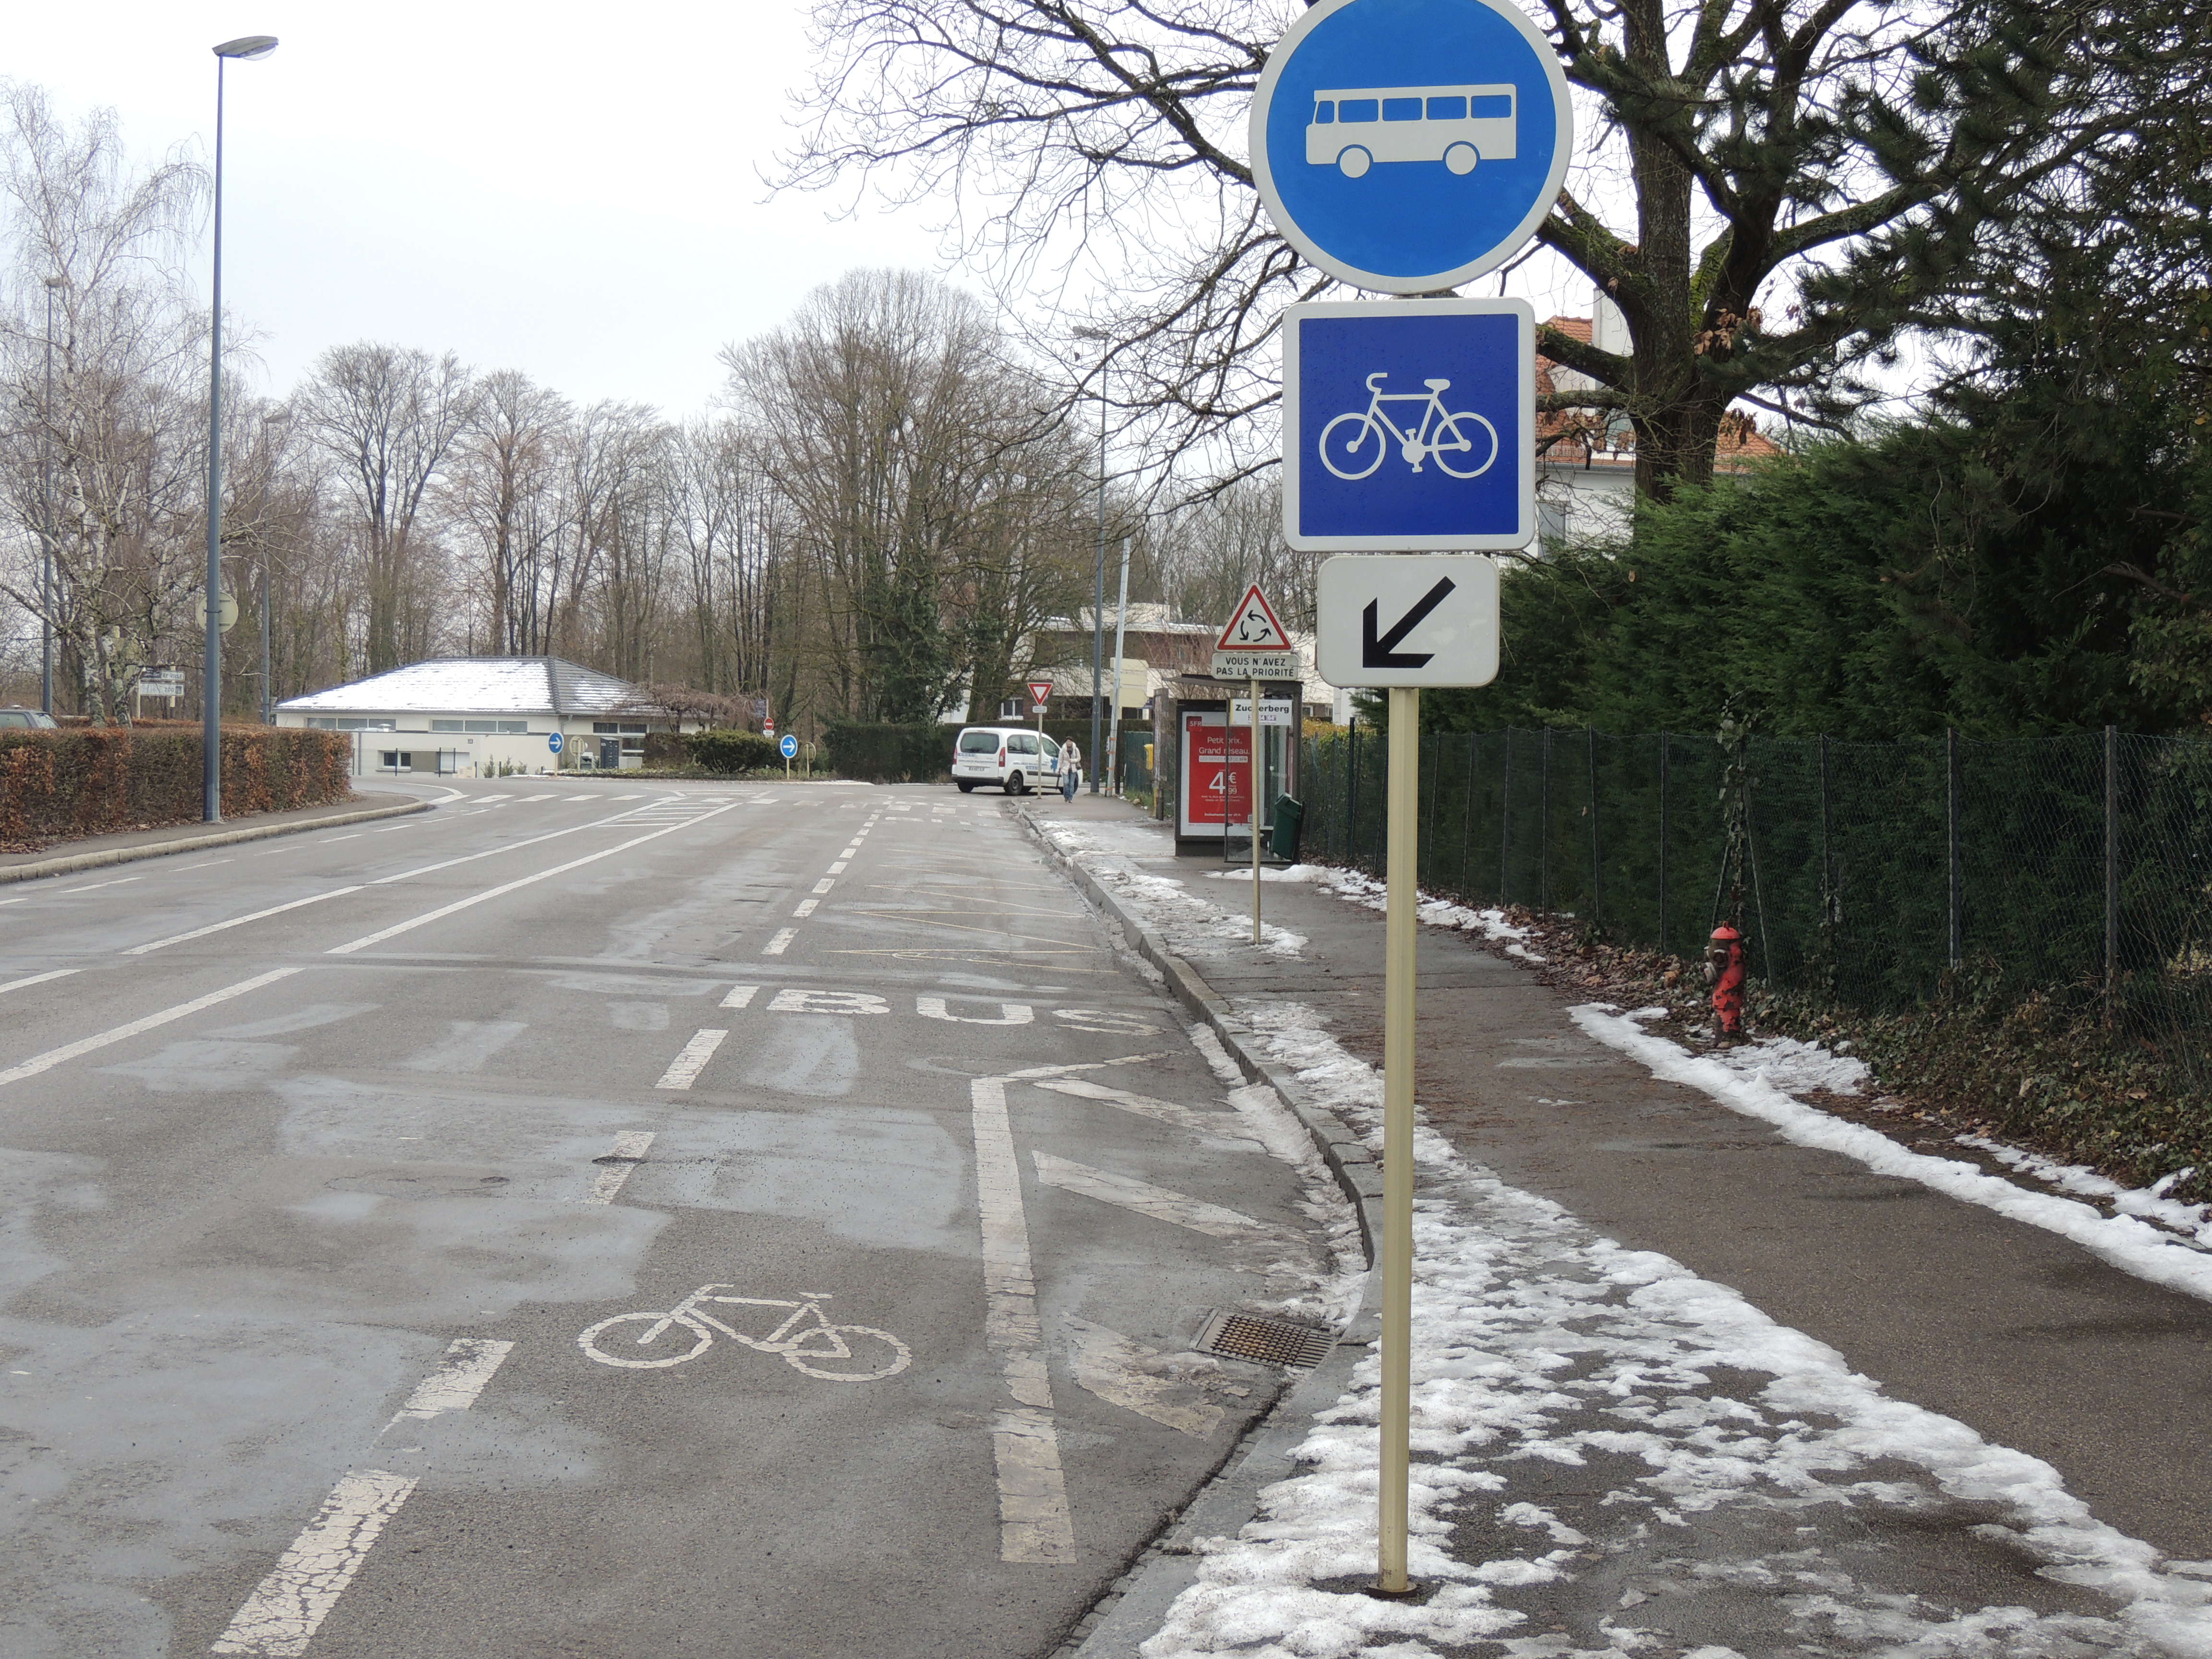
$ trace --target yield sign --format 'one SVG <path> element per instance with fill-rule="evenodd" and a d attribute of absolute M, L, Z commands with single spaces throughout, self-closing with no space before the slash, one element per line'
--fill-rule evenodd
<path fill-rule="evenodd" d="M 1258 584 L 1252 584 L 1220 634 L 1215 647 L 1217 651 L 1249 651 L 1278 653 L 1295 649 L 1292 642 Z"/>
<path fill-rule="evenodd" d="M 1049 679 L 1042 681 L 1030 681 L 1027 687 L 1032 704 L 1042 704 L 1048 699 L 1053 689 L 1053 683 Z"/>

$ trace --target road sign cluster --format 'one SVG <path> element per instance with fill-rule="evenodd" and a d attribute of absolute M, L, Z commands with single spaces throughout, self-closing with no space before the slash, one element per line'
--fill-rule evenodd
<path fill-rule="evenodd" d="M 1486 684 L 1498 664 L 1498 568 L 1484 550 L 1522 548 L 1535 539 L 1534 313 L 1523 301 L 1449 299 L 1293 304 L 1284 316 L 1283 532 L 1292 548 L 1335 553 L 1318 573 L 1316 667 L 1335 686 L 1389 688 L 1384 1060 L 1384 1159 L 1377 1591 L 1407 1595 L 1414 997 L 1419 687 Z M 1571 151 L 1572 108 L 1558 57 L 1512 0 L 1318 0 L 1298 15 L 1270 56 L 1255 91 L 1249 126 L 1254 178 L 1277 230 L 1311 264 L 1353 286 L 1388 295 L 1433 295 L 1503 265 L 1527 244 L 1553 207 Z M 1237 641 L 1243 610 L 1216 647 L 1215 675 L 1240 678 Z M 1259 942 L 1255 810 L 1255 943 Z"/>

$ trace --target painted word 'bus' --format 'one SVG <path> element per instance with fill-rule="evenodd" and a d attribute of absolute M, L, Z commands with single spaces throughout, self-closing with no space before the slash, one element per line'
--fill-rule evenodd
<path fill-rule="evenodd" d="M 1513 84 L 1492 84 L 1354 89 L 1318 92 L 1306 136 L 1306 158 L 1310 164 L 1337 167 L 1347 178 L 1362 178 L 1376 162 L 1443 162 L 1455 175 L 1472 173 L 1479 160 L 1516 160 L 1517 94 Z"/>

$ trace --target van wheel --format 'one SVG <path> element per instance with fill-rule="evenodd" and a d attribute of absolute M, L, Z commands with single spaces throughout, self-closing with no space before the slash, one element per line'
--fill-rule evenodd
<path fill-rule="evenodd" d="M 1004 793 L 1009 796 L 1018 796 L 1026 793 L 1026 786 L 1022 774 L 1017 770 L 1008 775 L 1004 785 Z"/>
<path fill-rule="evenodd" d="M 957 786 L 960 793 L 971 793 L 975 786 L 972 781 L 957 781 Z"/>

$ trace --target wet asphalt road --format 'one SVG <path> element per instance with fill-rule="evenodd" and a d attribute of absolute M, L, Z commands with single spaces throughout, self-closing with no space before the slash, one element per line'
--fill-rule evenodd
<path fill-rule="evenodd" d="M 1207 1310 L 1301 1308 L 1322 1258 L 1297 1174 L 1267 1152 L 1167 1004 L 988 797 L 918 788 L 507 781 L 439 788 L 431 814 L 0 888 L 0 1652 L 16 1659 L 228 1653 L 350 1656 L 1018 1656 L 1046 1654 L 1272 1397 L 1278 1374 L 1188 1352 Z"/>

